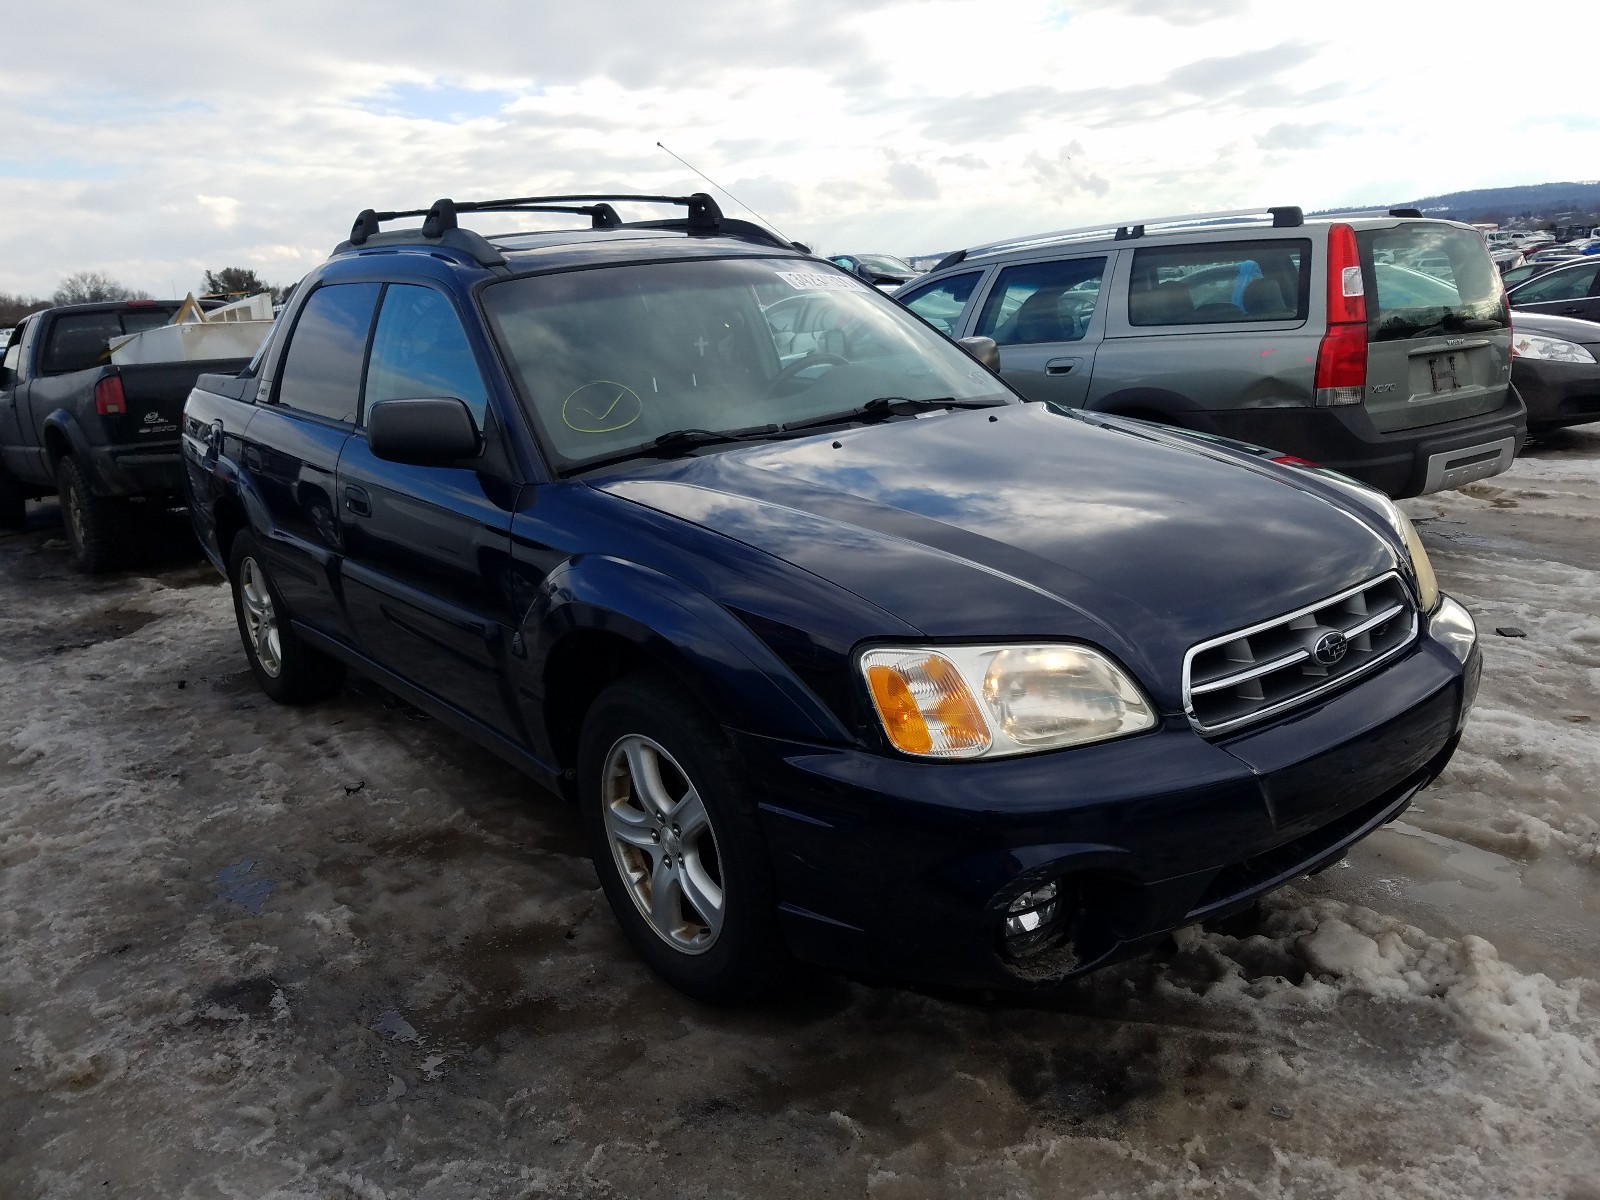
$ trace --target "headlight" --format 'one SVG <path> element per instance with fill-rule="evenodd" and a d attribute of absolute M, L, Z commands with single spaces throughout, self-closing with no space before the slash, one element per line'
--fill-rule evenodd
<path fill-rule="evenodd" d="M 1517 334 L 1513 341 L 1512 350 L 1513 356 L 1532 359 L 1580 364 L 1592 364 L 1597 361 L 1592 352 L 1582 345 L 1564 340 L 1532 334 Z"/>
<path fill-rule="evenodd" d="M 1467 663 L 1477 639 L 1475 624 L 1469 612 L 1455 600 L 1447 596 L 1442 598 L 1438 611 L 1430 619 L 1428 627 L 1430 636 L 1445 646 L 1463 664 Z"/>
<path fill-rule="evenodd" d="M 959 759 L 1006 756 L 1086 744 L 1152 728 L 1157 723 L 1153 708 L 1133 681 L 1103 654 L 1087 647 L 1062 644 L 1033 644 L 1008 646 L 900 647 L 870 649 L 858 661 L 889 742 L 902 752 L 923 757 Z"/>
<path fill-rule="evenodd" d="M 1436 577 L 1426 550 L 1412 522 L 1396 507 L 1391 503 L 1391 521 L 1401 536 L 1409 553 L 1418 588 L 1420 607 L 1425 614 L 1433 612 L 1439 602 L 1440 593 Z"/>

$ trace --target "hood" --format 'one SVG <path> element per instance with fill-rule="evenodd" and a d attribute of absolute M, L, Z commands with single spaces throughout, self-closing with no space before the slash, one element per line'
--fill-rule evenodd
<path fill-rule="evenodd" d="M 1589 345 L 1600 344 L 1600 322 L 1519 309 L 1514 309 L 1512 314 L 1513 336 L 1519 331 Z"/>
<path fill-rule="evenodd" d="M 1068 638 L 1096 643 L 1127 664 L 1168 710 L 1179 708 L 1183 653 L 1196 642 L 1286 613 L 1374 577 L 1397 564 L 1394 545 L 1351 507 L 1324 496 L 1295 472 L 1139 423 L 1086 418 L 1038 403 L 901 420 L 790 442 L 763 443 L 663 464 L 643 474 L 594 480 L 596 488 L 732 537 L 854 593 L 937 639 Z"/>

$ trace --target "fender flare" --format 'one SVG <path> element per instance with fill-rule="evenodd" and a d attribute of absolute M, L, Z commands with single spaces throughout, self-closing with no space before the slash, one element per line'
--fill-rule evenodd
<path fill-rule="evenodd" d="M 101 472 L 92 447 L 75 416 L 64 408 L 57 408 L 46 416 L 41 425 L 41 448 L 45 450 L 46 458 L 53 476 L 62 456 L 49 454 L 50 431 L 58 432 L 67 440 L 71 453 L 90 484 L 101 492 L 110 490 Z"/>
<path fill-rule="evenodd" d="M 524 615 L 521 627 L 526 649 L 528 681 L 536 687 L 546 709 L 560 699 L 544 695 L 544 679 L 552 652 L 567 636 L 590 631 L 619 637 L 657 661 L 695 695 L 721 724 L 744 731 L 814 742 L 846 743 L 855 740 L 839 719 L 764 642 L 708 596 L 657 570 L 610 556 L 581 556 L 561 564 L 545 578 Z"/>

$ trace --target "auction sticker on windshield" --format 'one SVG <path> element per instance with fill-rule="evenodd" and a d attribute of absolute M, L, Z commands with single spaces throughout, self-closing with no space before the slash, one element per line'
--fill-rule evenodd
<path fill-rule="evenodd" d="M 777 272 L 778 277 L 799 291 L 832 290 L 856 290 L 866 287 L 866 284 L 850 276 L 832 272 Z"/>

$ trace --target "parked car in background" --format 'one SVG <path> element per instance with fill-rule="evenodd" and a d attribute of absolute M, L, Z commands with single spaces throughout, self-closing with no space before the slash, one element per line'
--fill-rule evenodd
<path fill-rule="evenodd" d="M 1031 399 L 1135 417 L 1270 447 L 1335 468 L 1398 498 L 1455 487 L 1507 468 L 1526 431 L 1523 406 L 1509 389 L 1510 329 L 1504 290 L 1481 237 L 1468 226 L 1414 216 L 1414 211 L 1307 219 L 1297 207 L 1170 218 L 1019 238 L 952 254 L 928 275 L 894 295 L 951 337 L 985 336 L 997 342 L 1000 374 Z"/>
<path fill-rule="evenodd" d="M 1518 310 L 1514 316 L 1513 361 L 1512 380 L 1527 408 L 1530 434 L 1570 425 L 1600 421 L 1600 322 Z"/>
<path fill-rule="evenodd" d="M 1574 260 L 1568 257 L 1538 261 L 1530 259 L 1520 266 L 1502 271 L 1502 278 L 1508 292 L 1527 280 L 1546 273 Z"/>
<path fill-rule="evenodd" d="M 919 276 L 921 272 L 895 256 L 880 254 L 843 254 L 830 256 L 829 261 L 877 286 L 897 287 Z"/>
<path fill-rule="evenodd" d="M 1510 289 L 1510 302 L 1514 309 L 1600 321 L 1600 257 L 1586 256 L 1561 265 L 1534 278 L 1525 281 Z"/>
<path fill-rule="evenodd" d="M 610 908 L 641 958 L 686 993 L 725 1002 L 773 985 L 785 954 L 856 970 L 980 986 L 1047 986 L 1157 944 L 1173 927 L 1238 911 L 1394 819 L 1451 758 L 1476 690 L 1481 660 L 1471 616 L 1440 592 L 1417 534 L 1395 505 L 1367 488 L 1179 431 L 1022 401 L 1002 380 L 867 283 L 755 226 L 724 219 L 709 196 L 695 194 L 686 219 L 625 225 L 600 197 L 585 197 L 595 227 L 481 237 L 457 226 L 460 212 L 572 212 L 573 198 L 433 205 L 423 227 L 382 232 L 372 211 L 296 293 L 257 364 L 238 377 L 204 376 L 186 406 L 184 448 L 192 518 L 207 553 L 229 579 L 249 668 L 269 696 L 289 703 L 328 694 L 352 664 L 576 801 Z M 831 300 L 835 323 L 811 349 L 768 320 L 784 295 Z"/>
<path fill-rule="evenodd" d="M 243 368 L 250 359 L 112 365 L 110 344 L 125 336 L 168 324 L 183 302 L 132 300 L 63 306 L 33 313 L 11 334 L 0 366 L 0 529 L 23 525 L 26 499 L 58 492 L 71 559 L 78 568 L 93 574 L 114 567 L 140 531 L 138 522 L 182 495 L 178 424 L 184 400 L 200 373 Z"/>

